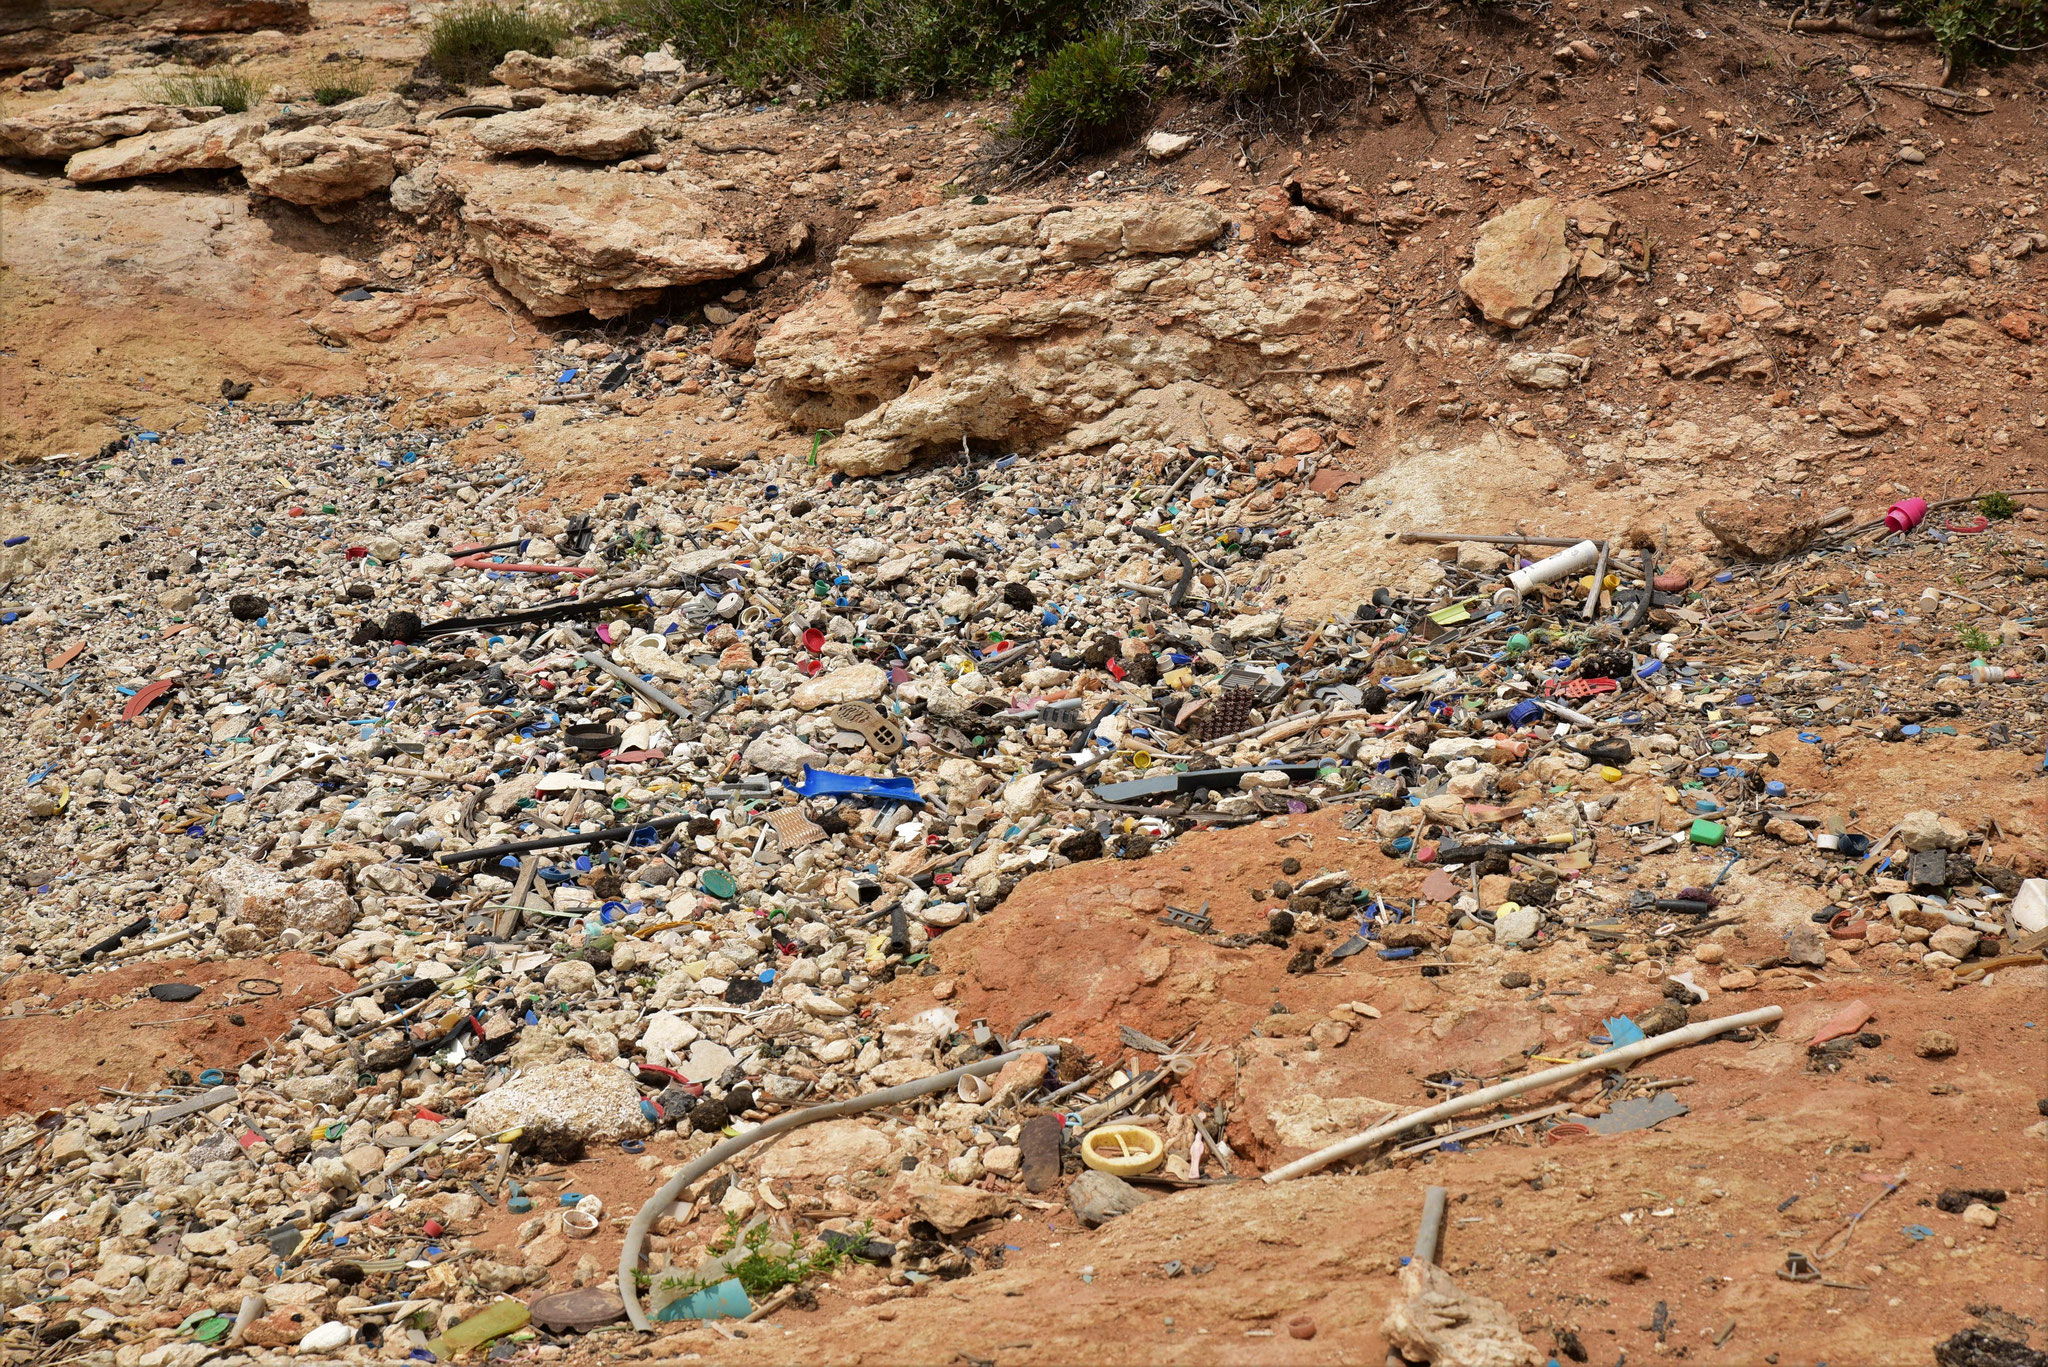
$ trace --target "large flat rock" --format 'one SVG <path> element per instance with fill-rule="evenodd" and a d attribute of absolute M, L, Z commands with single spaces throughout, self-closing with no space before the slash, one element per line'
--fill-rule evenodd
<path fill-rule="evenodd" d="M 746 196 L 692 188 L 664 177 L 608 175 L 591 169 L 456 162 L 439 168 L 438 179 L 461 199 L 460 215 L 471 250 L 489 265 L 498 283 L 538 316 L 558 316 L 587 310 L 598 318 L 611 318 L 656 300 L 664 289 L 730 278 L 758 268 L 770 255 L 748 232 L 757 206 Z"/>

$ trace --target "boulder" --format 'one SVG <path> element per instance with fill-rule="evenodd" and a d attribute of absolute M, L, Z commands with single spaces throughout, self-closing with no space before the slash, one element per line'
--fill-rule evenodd
<path fill-rule="evenodd" d="M 218 107 L 184 107 L 145 102 L 107 100 L 59 104 L 0 120 L 0 156 L 40 160 L 64 160 L 84 151 L 121 139 L 203 123 L 221 116 Z"/>
<path fill-rule="evenodd" d="M 1907 328 L 1948 318 L 1964 312 L 1968 305 L 1968 296 L 1962 291 L 1923 291 L 1907 289 L 1894 289 L 1886 293 L 1879 302 L 1878 313 L 1894 328 Z"/>
<path fill-rule="evenodd" d="M 542 87 L 559 92 L 579 94 L 608 94 L 637 85 L 637 77 L 615 59 L 594 53 L 571 57 L 544 57 L 514 49 L 490 73 L 493 80 L 512 88 Z"/>
<path fill-rule="evenodd" d="M 1482 225 L 1473 246 L 1473 266 L 1459 278 L 1459 288 L 1489 322 L 1512 328 L 1524 327 L 1547 307 L 1573 267 L 1566 239 L 1566 217 L 1554 199 L 1544 197 L 1523 201 Z"/>
<path fill-rule="evenodd" d="M 612 318 L 657 300 L 665 289 L 744 275 L 764 262 L 769 254 L 743 232 L 752 201 L 690 188 L 664 177 L 615 175 L 577 168 L 525 166 L 507 163 L 455 163 L 441 165 L 436 178 L 461 200 L 460 218 L 472 250 L 489 265 L 497 282 L 536 315 L 552 317 L 586 310 L 600 318 Z"/>
<path fill-rule="evenodd" d="M 315 208 L 350 202 L 388 187 L 401 169 L 401 159 L 408 161 L 427 145 L 424 136 L 400 130 L 337 125 L 268 134 L 237 149 L 236 154 L 252 192 Z"/>
<path fill-rule="evenodd" d="M 1698 521 L 1721 542 L 1725 550 L 1741 559 L 1767 561 L 1776 560 L 1804 549 L 1820 531 L 1823 512 L 1812 501 L 1782 498 L 1757 498 L 1748 502 L 1713 504 L 1697 511 Z"/>
<path fill-rule="evenodd" d="M 474 1133 L 489 1135 L 520 1127 L 542 1138 L 606 1144 L 646 1135 L 653 1127 L 640 1108 L 640 1094 L 625 1071 L 578 1056 L 527 1071 L 470 1104 L 464 1120 Z"/>
<path fill-rule="evenodd" d="M 935 1178 L 917 1178 L 910 1182 L 906 1205 L 911 1218 L 925 1221 L 943 1234 L 955 1234 L 978 1221 L 1005 1214 L 1011 1207 L 1011 1200 L 1002 1194 L 941 1181 Z"/>
<path fill-rule="evenodd" d="M 580 101 L 555 101 L 530 110 L 520 110 L 479 120 L 471 128 L 472 137 L 484 150 L 499 155 L 536 151 L 588 160 L 613 160 L 647 151 L 654 145 L 656 129 L 663 123 L 658 116 L 636 109 L 613 109 Z"/>

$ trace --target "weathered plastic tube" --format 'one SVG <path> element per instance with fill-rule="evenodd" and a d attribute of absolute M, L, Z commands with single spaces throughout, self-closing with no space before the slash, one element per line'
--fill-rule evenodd
<path fill-rule="evenodd" d="M 1602 556 L 1602 544 L 1591 540 L 1583 540 L 1566 549 L 1509 574 L 1507 586 L 1495 594 L 1495 602 L 1510 601 L 1527 594 L 1534 587 L 1558 580 L 1592 567 Z"/>
<path fill-rule="evenodd" d="M 628 1228 L 621 1250 L 618 1272 L 618 1292 L 634 1328 L 645 1333 L 654 1328 L 641 1305 L 635 1278 L 641 1249 L 656 1219 L 690 1184 L 754 1144 L 808 1124 L 854 1114 L 953 1088 L 961 1078 L 996 1072 L 1017 1059 L 1031 1054 L 1058 1057 L 1061 1046 L 1051 1044 L 1016 1050 L 903 1085 L 780 1115 L 737 1137 L 724 1141 L 676 1172 L 642 1207 Z"/>
<path fill-rule="evenodd" d="M 1265 1174 L 1262 1180 L 1270 1185 L 1304 1175 L 1359 1154 L 1400 1133 L 1463 1113 L 1492 1106 L 1495 1102 L 1577 1078 L 1590 1072 L 1618 1067 L 1664 1051 L 1703 1040 L 1728 1031 L 1773 1022 L 1783 1017 L 1782 1007 L 1773 1006 L 1718 1019 L 1700 1022 L 1582 1060 L 1518 1078 L 1383 1123 Z"/>

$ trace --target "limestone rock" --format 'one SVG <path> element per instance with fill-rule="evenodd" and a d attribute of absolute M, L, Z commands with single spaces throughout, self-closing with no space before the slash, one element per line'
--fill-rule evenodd
<path fill-rule="evenodd" d="M 1519 353 L 1508 358 L 1505 367 L 1510 380 L 1523 387 L 1541 389 L 1562 389 L 1577 381 L 1584 379 L 1591 365 L 1591 361 L 1566 351 Z"/>
<path fill-rule="evenodd" d="M 1521 202 L 1482 225 L 1473 249 L 1473 266 L 1459 279 L 1459 288 L 1489 322 L 1512 328 L 1524 327 L 1547 307 L 1571 270 L 1571 259 L 1565 236 L 1565 217 L 1554 199 L 1543 197 Z"/>
<path fill-rule="evenodd" d="M 1068 1203 L 1076 1218 L 1091 1228 L 1136 1209 L 1153 1198 L 1150 1194 L 1111 1174 L 1087 1168 L 1071 1184 L 1068 1191 Z"/>
<path fill-rule="evenodd" d="M 1958 850 L 1967 845 L 1970 837 L 1969 829 L 1961 823 L 1931 810 L 1916 810 L 1903 813 L 1899 820 L 1901 841 L 1908 851 Z"/>
<path fill-rule="evenodd" d="M 912 1218 L 925 1221 L 944 1234 L 954 1234 L 976 1222 L 1006 1213 L 1011 1207 L 1011 1200 L 1002 1194 L 945 1182 L 932 1178 L 920 1178 L 910 1181 L 906 1204 Z"/>
<path fill-rule="evenodd" d="M 881 697 L 888 686 L 888 674 L 878 666 L 858 662 L 821 674 L 798 686 L 791 695 L 791 706 L 807 711 L 851 701 L 870 701 Z"/>
<path fill-rule="evenodd" d="M 1118 442 L 1206 443 L 1258 437 L 1257 411 L 1365 422 L 1371 393 L 1354 377 L 1308 387 L 1269 378 L 1271 355 L 1293 350 L 1295 336 L 1362 323 L 1366 294 L 1350 284 L 1251 277 L 1243 260 L 1211 249 L 1223 230 L 1222 214 L 1208 201 L 1176 200 L 1113 203 L 947 202 L 860 228 L 839 253 L 829 289 L 775 319 L 752 348 L 765 406 L 795 429 L 841 433 L 820 451 L 820 466 L 852 475 L 899 469 L 927 450 L 956 449 L 962 438 L 1039 445 L 1054 454 Z"/>
<path fill-rule="evenodd" d="M 1959 960 L 1965 959 L 1976 950 L 1980 937 L 1978 932 L 1968 927 L 1955 925 L 1947 925 L 1932 932 L 1927 943 L 1930 950 L 1948 954 Z"/>
<path fill-rule="evenodd" d="M 264 123 L 260 116 L 243 114 L 143 134 L 89 149 L 72 156 L 65 166 L 65 177 L 75 183 L 91 183 L 202 169 L 232 169 L 239 166 L 236 150 L 263 135 Z"/>
<path fill-rule="evenodd" d="M 308 207 L 320 207 L 350 202 L 388 187 L 399 172 L 401 155 L 425 148 L 427 139 L 418 134 L 396 129 L 371 129 L 339 125 L 268 134 L 235 150 L 251 191 Z"/>
<path fill-rule="evenodd" d="M 121 41 L 146 33 L 200 34 L 256 31 L 265 29 L 302 30 L 312 27 L 310 0 L 66 0 L 61 4 L 13 4 L 0 11 L 0 69 L 14 70 L 65 55 L 82 55 L 97 50 L 107 40 Z"/>
<path fill-rule="evenodd" d="M 406 128 L 414 124 L 418 107 L 394 92 L 386 91 L 367 95 L 319 110 L 310 121 L 325 124 L 345 124 L 363 127 L 388 128 Z"/>
<path fill-rule="evenodd" d="M 1811 500 L 1757 498 L 1745 503 L 1720 503 L 1701 508 L 1696 515 L 1701 524 L 1718 539 L 1729 553 L 1746 560 L 1774 561 L 1804 549 L 1820 531 L 1822 512 Z"/>
<path fill-rule="evenodd" d="M 1915 1046 L 1914 1052 L 1920 1058 L 1936 1060 L 1952 1057 L 1959 1051 L 1960 1046 L 1954 1035 L 1942 1030 L 1928 1030 L 1923 1033 Z"/>
<path fill-rule="evenodd" d="M 492 163 L 443 164 L 436 178 L 461 200 L 460 218 L 472 249 L 489 265 L 496 280 L 534 314 L 549 317 L 587 310 L 598 318 L 612 318 L 654 301 L 668 288 L 724 279 L 750 271 L 767 259 L 767 252 L 735 231 L 752 211 L 752 201 L 688 188 L 662 177 L 612 175 L 590 170 Z"/>
<path fill-rule="evenodd" d="M 586 961 L 578 959 L 565 959 L 553 965 L 545 976 L 545 985 L 551 992 L 571 997 L 590 993 L 596 988 L 597 976 L 594 967 Z"/>
<path fill-rule="evenodd" d="M 1390 1345 L 1410 1360 L 1450 1367 L 1534 1367 L 1545 1358 L 1522 1337 L 1510 1312 L 1500 1303 L 1459 1287 L 1453 1278 L 1433 1263 L 1412 1260 L 1399 1274 L 1401 1297 L 1391 1305 L 1380 1329 Z"/>
<path fill-rule="evenodd" d="M 1194 143 L 1194 138 L 1190 135 L 1170 133 L 1163 130 L 1155 130 L 1146 137 L 1143 147 L 1147 155 L 1157 161 L 1171 160 L 1185 153 Z"/>
<path fill-rule="evenodd" d="M 759 1172 L 762 1177 L 789 1179 L 821 1179 L 876 1171 L 887 1161 L 893 1148 L 881 1131 L 858 1121 L 846 1120 L 801 1127 L 770 1147 L 761 1158 Z"/>
<path fill-rule="evenodd" d="M 1494 937 L 1497 944 L 1525 944 L 1534 940 L 1542 923 L 1542 914 L 1539 908 L 1517 905 L 1514 910 L 1501 912 L 1496 918 Z"/>
<path fill-rule="evenodd" d="M 474 1132 L 488 1135 L 520 1127 L 551 1137 L 594 1143 L 613 1143 L 646 1135 L 652 1127 L 640 1109 L 638 1090 L 624 1071 L 579 1056 L 528 1071 L 470 1104 L 465 1121 Z"/>
<path fill-rule="evenodd" d="M 743 762 L 752 769 L 771 773 L 798 775 L 806 765 L 820 766 L 826 762 L 827 756 L 787 731 L 779 728 L 764 733 L 749 743 L 742 755 Z"/>
<path fill-rule="evenodd" d="M 613 160 L 647 151 L 654 145 L 656 129 L 663 123 L 657 116 L 632 108 L 613 109 L 581 101 L 554 101 L 529 110 L 520 110 L 479 120 L 472 126 L 471 135 L 484 150 L 500 155 L 536 151 L 589 160 Z"/>
<path fill-rule="evenodd" d="M 1966 311 L 1969 297 L 1962 291 L 1922 291 L 1907 289 L 1894 289 L 1886 293 L 1879 302 L 1878 313 L 1894 328 L 1907 328 L 1952 317 Z"/>
<path fill-rule="evenodd" d="M 490 73 L 493 80 L 512 88 L 542 87 L 564 93 L 608 94 L 637 85 L 637 79 L 624 65 L 609 57 L 593 53 L 572 57 L 542 57 L 520 50 L 513 50 Z"/>
<path fill-rule="evenodd" d="M 222 111 L 214 107 L 185 107 L 134 101 L 103 100 L 59 104 L 0 120 L 0 156 L 40 160 L 66 160 L 77 153 L 121 139 L 200 124 L 218 117 Z"/>

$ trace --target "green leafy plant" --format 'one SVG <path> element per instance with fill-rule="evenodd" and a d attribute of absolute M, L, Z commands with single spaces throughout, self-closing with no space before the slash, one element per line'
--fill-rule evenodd
<path fill-rule="evenodd" d="M 752 0 L 617 0 L 615 13 L 650 48 L 665 42 L 693 62 L 715 71 L 749 94 L 766 94 L 789 86 L 832 97 L 917 97 L 1010 88 L 1022 72 L 1097 25 L 1110 11 L 1108 0 Z"/>
<path fill-rule="evenodd" d="M 757 1302 L 784 1288 L 798 1284 L 815 1275 L 827 1274 L 847 1262 L 859 1260 L 854 1252 L 872 1237 L 872 1222 L 865 1222 L 838 1248 L 821 1244 L 807 1251 L 801 1235 L 788 1240 L 786 1253 L 767 1220 L 746 1228 L 738 1216 L 727 1213 L 725 1232 L 708 1246 L 712 1255 L 721 1256 L 742 1247 L 747 1255 L 729 1264 L 728 1271 L 708 1281 L 696 1276 L 666 1278 L 662 1288 L 688 1295 L 730 1277 L 739 1280 L 750 1298 Z"/>
<path fill-rule="evenodd" d="M 1992 64 L 2041 47 L 2048 39 L 2048 7 L 2035 0 L 1905 0 L 1898 8 L 1898 19 L 1902 24 L 1924 26 L 1931 31 L 1936 45 L 1950 64 Z"/>
<path fill-rule="evenodd" d="M 1976 504 L 1977 510 L 1985 517 L 1995 520 L 2005 520 L 2015 517 L 2020 507 L 2009 495 L 2003 492 L 1995 491 L 1979 498 Z"/>
<path fill-rule="evenodd" d="M 552 56 L 561 31 L 558 25 L 523 8 L 481 0 L 447 11 L 435 20 L 428 43 L 428 59 L 445 81 L 462 84 L 481 81 L 510 51 L 524 51 L 539 56 Z"/>
<path fill-rule="evenodd" d="M 1973 624 L 1965 624 L 1957 628 L 1957 636 L 1964 649 L 1974 655 L 1982 655 L 1994 652 L 1999 646 L 1999 640 Z"/>
<path fill-rule="evenodd" d="M 1039 154 L 1092 149 L 1116 140 L 1127 128 L 1146 95 L 1147 55 L 1143 46 L 1122 33 L 1103 32 L 1064 46 L 1027 84 L 1011 117 L 1008 133 Z"/>
<path fill-rule="evenodd" d="M 213 69 L 207 69 L 191 74 L 166 77 L 157 84 L 157 97 L 164 103 L 187 107 L 217 106 L 232 115 L 246 112 L 256 95 L 254 83 L 241 74 Z"/>

